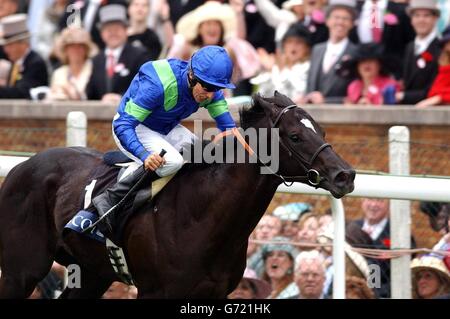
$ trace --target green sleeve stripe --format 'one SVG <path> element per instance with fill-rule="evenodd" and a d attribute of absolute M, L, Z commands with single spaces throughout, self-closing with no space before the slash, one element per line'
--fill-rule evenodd
<path fill-rule="evenodd" d="M 208 111 L 211 117 L 214 118 L 215 118 L 228 111 L 228 106 L 225 100 L 219 100 L 217 101 L 212 103 L 207 106 Z"/>
<path fill-rule="evenodd" d="M 132 99 L 130 99 L 126 104 L 125 108 L 125 112 L 130 115 L 137 119 L 139 122 L 143 122 L 151 113 L 152 111 L 146 109 L 134 103 Z"/>
<path fill-rule="evenodd" d="M 153 61 L 153 66 L 163 86 L 164 92 L 164 109 L 167 111 L 171 110 L 177 103 L 178 99 L 178 86 L 176 78 L 167 60 L 159 60 L 154 62 Z"/>

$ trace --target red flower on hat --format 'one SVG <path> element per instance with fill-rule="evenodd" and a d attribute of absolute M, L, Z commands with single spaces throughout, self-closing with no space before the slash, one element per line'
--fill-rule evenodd
<path fill-rule="evenodd" d="M 384 238 L 382 241 L 384 246 L 387 246 L 385 247 L 390 248 L 391 243 L 390 238 Z"/>
<path fill-rule="evenodd" d="M 433 61 L 433 56 L 430 52 L 426 51 L 421 54 L 421 58 L 427 62 L 429 62 Z"/>

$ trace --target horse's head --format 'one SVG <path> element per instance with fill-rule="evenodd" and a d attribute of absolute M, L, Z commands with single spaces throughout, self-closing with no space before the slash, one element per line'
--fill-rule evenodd
<path fill-rule="evenodd" d="M 278 128 L 279 132 L 278 175 L 288 181 L 302 182 L 329 190 L 334 197 L 339 198 L 353 191 L 354 185 L 355 172 L 349 164 L 340 157 L 324 139 L 325 134 L 322 129 L 306 111 L 299 107 L 287 97 L 275 91 L 274 98 L 265 98 L 258 95 L 253 96 L 253 104 L 251 108 L 241 112 L 241 125 L 245 130 L 249 127 L 260 128 Z M 275 158 L 272 150 L 272 160 Z M 274 138 L 273 134 L 269 137 Z"/>

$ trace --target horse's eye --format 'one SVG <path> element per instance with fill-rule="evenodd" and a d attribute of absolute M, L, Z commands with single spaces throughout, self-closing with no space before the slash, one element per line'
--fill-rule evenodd
<path fill-rule="evenodd" d="M 291 140 L 291 141 L 295 142 L 299 142 L 300 140 L 299 136 L 296 134 L 290 134 L 289 137 Z"/>

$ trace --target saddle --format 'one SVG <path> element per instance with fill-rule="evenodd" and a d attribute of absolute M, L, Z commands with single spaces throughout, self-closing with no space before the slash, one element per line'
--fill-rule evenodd
<path fill-rule="evenodd" d="M 104 154 L 102 163 L 95 167 L 89 176 L 85 190 L 81 196 L 80 201 L 80 212 L 65 226 L 80 233 L 97 220 L 99 216 L 91 200 L 103 192 L 117 182 L 128 166 L 134 163 L 120 151 L 111 151 Z M 144 205 L 149 204 L 152 200 L 170 180 L 175 175 L 171 175 L 159 179 L 151 185 L 144 185 L 130 201 L 125 203 L 120 209 L 112 213 L 109 218 L 112 228 L 111 232 L 100 227 L 86 233 L 88 237 L 104 242 L 106 237 L 110 239 L 113 243 L 120 247 L 122 246 L 123 233 L 126 225 L 133 213 Z M 89 220 L 83 224 L 83 220 Z M 73 229 L 78 225 L 78 229 Z"/>

